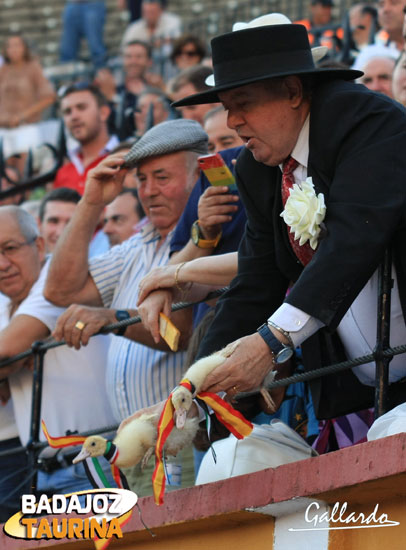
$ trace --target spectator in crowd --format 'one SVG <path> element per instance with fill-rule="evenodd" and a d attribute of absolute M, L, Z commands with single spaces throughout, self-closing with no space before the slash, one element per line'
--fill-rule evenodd
<path fill-rule="evenodd" d="M 162 86 L 162 82 L 159 76 L 150 72 L 152 65 L 152 50 L 148 43 L 137 40 L 135 40 L 126 44 L 123 48 L 123 58 L 124 80 L 124 85 L 117 90 L 120 94 L 123 90 L 132 95 L 136 98 L 141 93 L 147 90 L 148 86 Z M 132 106 L 136 105 L 133 102 Z"/>
<path fill-rule="evenodd" d="M 31 347 L 33 342 L 48 337 L 63 309 L 55 307 L 44 299 L 42 292 L 46 274 L 44 241 L 39 235 L 37 224 L 32 216 L 18 206 L 1 206 L 0 211 L 0 290 L 8 299 L 5 304 L 1 303 L 0 320 L 0 358 L 4 359 L 20 353 Z M 104 383 L 106 359 L 109 340 L 107 336 L 96 336 L 86 348 L 78 352 L 65 346 L 50 350 L 45 354 L 40 418 L 44 419 L 51 434 L 64 435 L 68 430 L 81 432 L 110 426 L 114 423 Z M 23 445 L 27 444 L 30 434 L 31 404 L 33 377 L 32 370 L 20 362 L 2 369 L 2 382 L 1 391 L 3 403 L 8 400 L 4 392 L 8 387 L 12 399 L 0 413 L 2 428 L 1 450 L 11 445 L 9 439 L 18 437 Z M 44 493 L 68 493 L 91 488 L 83 467 L 70 464 L 76 453 L 72 451 L 57 456 L 52 452 L 42 456 L 37 481 L 37 489 Z M 15 472 L 11 482 L 15 489 L 25 478 L 28 482 L 13 495 L 10 486 L 5 505 L 10 506 L 19 495 L 28 492 L 33 472 L 19 469 L 28 467 L 24 453 L 2 458 L 1 476 Z M 15 424 L 12 418 L 11 404 L 14 410 Z M 109 468 L 104 467 L 107 476 Z"/>
<path fill-rule="evenodd" d="M 104 66 L 106 61 L 106 49 L 103 40 L 103 36 L 106 13 L 106 6 L 104 0 L 83 1 L 84 0 L 67 0 L 63 14 L 63 27 L 61 41 L 60 61 L 65 62 L 76 61 L 78 55 L 80 43 L 82 38 L 86 39 L 90 52 L 93 65 L 96 70 Z"/>
<path fill-rule="evenodd" d="M 357 58 L 353 66 L 353 69 L 362 71 L 364 74 L 356 81 L 363 84 L 369 89 L 373 91 L 380 92 L 392 98 L 392 78 L 396 60 L 398 57 L 396 50 L 378 45 L 371 45 L 364 48 Z"/>
<path fill-rule="evenodd" d="M 336 344 L 337 333 L 333 337 L 325 330 L 337 328 L 348 357 L 360 356 L 376 347 L 376 271 L 387 245 L 393 244 L 397 276 L 392 295 L 391 345 L 398 345 L 405 341 L 404 302 L 404 176 L 406 165 L 403 146 L 406 135 L 406 115 L 394 102 L 346 80 L 359 76 L 356 72 L 316 68 L 309 60 L 309 46 L 303 27 L 296 25 L 270 26 L 223 35 L 212 40 L 213 62 L 219 84 L 210 90 L 174 105 L 221 100 L 228 112 L 228 123 L 246 141 L 246 149 L 239 157 L 236 169 L 240 192 L 247 210 L 247 228 L 239 250 L 239 270 L 230 290 L 220 301 L 215 318 L 199 350 L 199 356 L 207 355 L 239 337 L 240 341 L 233 355 L 207 377 L 203 389 L 210 391 L 226 391 L 230 395 L 258 387 L 269 370 L 283 364 L 293 347 L 301 343 L 306 371 L 329 364 L 342 355 Z M 311 382 L 316 415 L 320 418 L 331 418 L 373 405 L 375 366 L 365 365 L 355 369 Z M 291 232 L 296 203 L 285 204 L 284 217 L 280 217 L 287 189 L 311 176 L 315 195 L 322 192 L 327 199 L 323 230 L 313 248 L 298 241 L 303 231 Z M 403 358 L 391 361 L 388 389 L 390 408 L 405 400 L 401 378 L 405 375 Z M 278 63 L 287 53 L 300 50 L 304 53 L 290 62 Z M 251 60 L 253 68 L 248 84 L 245 68 Z M 290 280 L 295 283 L 285 299 Z M 361 349 L 358 345 L 361 340 L 368 343 Z M 312 124 L 307 126 L 311 112 Z"/>
<path fill-rule="evenodd" d="M 184 98 L 195 93 L 210 89 L 210 86 L 206 84 L 206 80 L 212 73 L 212 69 L 202 65 L 197 65 L 179 73 L 179 75 L 172 80 L 170 87 L 170 95 L 174 101 L 179 101 Z M 194 120 L 202 124 L 204 115 L 211 109 L 217 105 L 213 103 L 213 104 L 180 107 L 179 110 L 184 118 Z"/>
<path fill-rule="evenodd" d="M 1 179 L 1 185 L 0 190 L 5 191 L 16 187 L 21 178 L 19 171 L 16 167 L 12 166 L 5 166 L 5 174 L 7 178 L 3 176 Z M 0 200 L 0 205 L 12 205 L 10 204 L 19 205 L 24 195 L 21 194 L 17 194 Z"/>
<path fill-rule="evenodd" d="M 140 40 L 149 44 L 152 49 L 153 69 L 165 79 L 171 77 L 171 65 L 169 60 L 173 42 L 181 33 L 181 20 L 176 14 L 169 13 L 165 10 L 161 0 L 143 0 L 142 5 L 142 18 L 128 26 L 125 32 L 122 41 L 122 46 L 135 40 Z"/>
<path fill-rule="evenodd" d="M 137 96 L 148 88 L 148 86 L 162 86 L 162 81 L 159 75 L 149 72 L 152 65 L 151 48 L 146 42 L 135 40 L 130 42 L 123 47 L 123 66 L 124 76 L 123 83 L 116 86 L 116 82 L 112 73 L 108 69 L 104 68 L 97 72 L 95 83 L 109 101 L 115 101 L 115 96 L 119 95 L 124 104 L 124 108 L 130 107 L 134 108 L 136 104 L 136 100 Z"/>
<path fill-rule="evenodd" d="M 79 142 L 79 147 L 69 152 L 70 162 L 58 170 L 53 187 L 69 187 L 83 194 L 86 177 L 89 170 L 94 167 L 118 144 L 117 136 L 110 136 L 108 132 L 107 123 L 110 113 L 110 109 L 105 98 L 95 86 L 88 84 L 79 84 L 69 86 L 62 95 L 60 102 L 60 106 L 65 126 L 73 138 Z"/>
<path fill-rule="evenodd" d="M 136 109 L 134 113 L 135 125 L 137 136 L 141 136 L 151 127 L 167 120 L 171 115 L 170 100 L 158 89 L 151 89 L 144 92 L 139 95 Z"/>
<path fill-rule="evenodd" d="M 179 70 L 183 70 L 193 66 L 202 62 L 206 55 L 206 48 L 204 44 L 200 39 L 200 38 L 192 34 L 184 34 L 174 41 L 171 56 L 171 61 Z"/>
<path fill-rule="evenodd" d="M 184 211 L 174 232 L 171 244 L 171 257 L 168 267 L 170 273 L 173 267 L 200 257 L 215 255 L 223 255 L 237 250 L 244 231 L 246 220 L 244 208 L 238 200 L 238 195 L 231 193 L 227 187 L 214 187 L 210 184 L 205 175 L 201 173 L 190 196 Z M 228 128 L 226 122 L 226 112 L 221 104 L 207 113 L 204 119 L 204 128 L 208 136 L 208 148 L 211 153 L 221 152 L 221 156 L 231 170 L 234 171 L 234 163 L 242 149 L 242 140 L 235 131 Z M 153 322 L 155 329 L 153 334 L 158 340 L 157 327 L 157 317 L 156 308 L 159 302 L 158 294 L 153 297 L 154 307 L 150 307 L 150 301 L 143 304 L 140 312 Z M 207 304 L 203 303 L 197 305 L 194 311 L 194 326 L 198 324 L 209 309 Z M 167 293 L 162 291 L 160 308 L 162 312 L 167 299 Z M 199 239 L 191 238 L 192 227 L 198 225 Z M 156 279 L 156 269 L 151 274 L 151 281 Z M 149 285 L 150 276 L 146 275 L 144 284 Z M 221 264 L 221 269 L 225 267 Z"/>
<path fill-rule="evenodd" d="M 134 121 L 132 115 L 137 105 L 138 96 L 152 87 L 163 88 L 163 83 L 160 76 L 149 71 L 152 65 L 151 48 L 147 43 L 140 41 L 133 41 L 123 46 L 123 64 L 124 78 L 123 82 L 117 86 L 113 75 L 109 69 L 105 68 L 101 69 L 97 74 L 94 82 L 109 101 L 113 111 L 110 119 L 112 119 L 112 126 L 116 128 L 121 139 L 125 139 L 129 136 L 133 135 L 135 130 Z"/>
<path fill-rule="evenodd" d="M 86 304 L 81 306 L 71 306 L 60 320 L 54 335 L 57 339 L 64 338 L 68 343 L 77 347 L 87 343 L 89 336 L 107 323 L 135 315 L 139 280 L 154 267 L 167 263 L 171 237 L 197 177 L 197 156 L 207 152 L 207 135 L 195 121 L 175 120 L 162 123 L 148 131 L 132 148 L 133 161 L 137 168 L 139 198 L 150 223 L 144 226 L 141 232 L 128 239 L 105 254 L 88 262 L 86 250 L 98 219 L 106 204 L 115 199 L 122 187 L 125 171 L 119 169 L 123 162 L 123 155 L 110 156 L 89 174 L 84 195 L 68 228 L 54 254 L 45 296 L 57 303 L 69 305 L 73 303 Z M 120 421 L 144 406 L 151 405 L 168 394 L 180 379 L 184 366 L 184 354 L 168 352 L 168 347 L 162 340 L 156 345 L 151 337 L 139 323 L 120 331 L 121 337 L 114 337 L 109 350 L 107 384 L 112 390 L 110 397 L 116 419 Z M 129 477 L 130 486 L 140 495 L 151 494 L 151 471 L 149 467 L 143 475 L 137 467 L 135 475 Z M 185 324 L 174 314 L 173 319 L 182 334 L 180 346 L 186 345 L 191 329 L 191 315 Z M 189 467 L 182 465 L 182 486 L 194 481 L 192 452 L 189 448 Z M 79 320 L 84 326 L 83 331 L 76 326 Z M 59 281 L 63 272 L 63 284 Z"/>
<path fill-rule="evenodd" d="M 121 43 L 124 45 L 134 40 L 140 40 L 152 45 L 153 48 L 161 45 L 168 40 L 173 40 L 181 34 L 181 23 L 180 18 L 176 15 L 165 11 L 162 0 L 143 0 L 142 5 L 142 15 L 141 19 L 129 25 L 125 32 Z"/>
<path fill-rule="evenodd" d="M 79 193 L 72 189 L 62 187 L 51 191 L 42 199 L 39 210 L 39 225 L 40 233 L 44 241 L 46 253 L 52 253 L 59 238 L 72 217 L 77 204 L 81 197 Z"/>
<path fill-rule="evenodd" d="M 318 46 L 320 45 L 325 46 L 330 50 L 340 45 L 344 34 L 342 28 L 339 28 L 334 31 L 331 29 L 325 29 L 318 32 L 318 27 L 324 27 L 329 25 L 332 21 L 332 14 L 333 0 L 311 0 L 310 9 L 310 17 L 302 20 L 296 21 L 296 23 L 304 25 L 308 31 L 309 41 L 311 45 Z"/>
<path fill-rule="evenodd" d="M 209 138 L 208 148 L 210 153 L 214 153 L 226 149 L 231 149 L 243 145 L 243 141 L 234 130 L 231 130 L 227 125 L 227 114 L 223 106 L 221 105 L 212 109 L 205 114 L 203 121 L 203 126 Z"/>
<path fill-rule="evenodd" d="M 367 3 L 357 3 L 350 8 L 348 14 L 352 41 L 353 39 L 353 44 L 357 51 L 362 51 L 367 45 L 372 43 L 375 38 L 374 36 L 377 25 L 377 11 L 375 7 Z"/>
<path fill-rule="evenodd" d="M 3 52 L 4 58 L 4 63 L 0 68 L 0 127 L 13 128 L 26 123 L 31 123 L 39 121 L 44 110 L 55 102 L 55 95 L 52 85 L 45 77 L 38 61 L 34 59 L 24 38 L 16 33 L 6 39 Z"/>
<path fill-rule="evenodd" d="M 137 232 L 137 224 L 144 218 L 144 212 L 141 204 L 138 198 L 138 194 L 136 189 L 128 189 L 124 188 L 119 194 L 111 203 L 105 207 L 103 230 L 109 239 L 110 246 L 120 244 L 129 238 Z"/>
<path fill-rule="evenodd" d="M 393 80 L 392 84 L 393 90 L 393 95 L 394 99 L 406 107 L 406 53 L 404 50 L 400 56 L 397 62 L 393 75 Z"/>
<path fill-rule="evenodd" d="M 379 0 L 378 5 L 378 21 L 383 30 L 378 33 L 377 39 L 377 43 L 394 48 L 401 52 L 404 43 L 402 30 L 404 18 L 404 9 L 406 5 L 406 0 Z"/>

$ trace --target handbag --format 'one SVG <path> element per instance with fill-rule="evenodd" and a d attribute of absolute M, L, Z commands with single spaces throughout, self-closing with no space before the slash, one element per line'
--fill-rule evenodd
<path fill-rule="evenodd" d="M 278 419 L 274 419 L 268 424 L 255 425 L 251 435 L 240 440 L 231 434 L 225 439 L 215 441 L 212 446 L 217 461 L 213 460 L 213 452 L 209 449 L 204 456 L 196 480 L 196 485 L 217 481 L 269 468 L 274 468 L 282 464 L 286 464 L 319 455 L 305 440 L 286 424 Z"/>

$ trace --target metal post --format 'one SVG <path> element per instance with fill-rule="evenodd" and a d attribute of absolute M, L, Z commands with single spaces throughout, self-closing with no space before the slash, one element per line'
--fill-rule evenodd
<path fill-rule="evenodd" d="M 393 286 L 393 280 L 391 276 L 392 263 L 391 252 L 388 248 L 385 253 L 383 261 L 379 267 L 378 280 L 378 299 L 377 322 L 377 336 L 376 347 L 374 351 L 376 368 L 375 383 L 375 411 L 374 415 L 376 419 L 388 410 L 388 394 L 387 396 L 388 382 L 389 364 L 394 356 L 383 357 L 381 353 L 390 347 L 390 326 L 391 304 L 391 290 Z"/>
<path fill-rule="evenodd" d="M 37 341 L 32 344 L 32 349 L 34 360 L 34 370 L 33 375 L 32 398 L 31 419 L 30 432 L 30 439 L 27 445 L 27 449 L 29 453 L 30 470 L 32 471 L 36 469 L 36 464 L 37 458 L 41 419 L 42 390 L 44 357 L 47 350 L 44 347 L 44 343 L 40 341 Z M 33 477 L 32 486 L 34 491 L 36 487 L 36 476 Z"/>

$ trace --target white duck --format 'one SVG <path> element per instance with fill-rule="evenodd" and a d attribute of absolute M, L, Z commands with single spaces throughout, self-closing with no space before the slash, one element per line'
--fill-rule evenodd
<path fill-rule="evenodd" d="M 176 428 L 182 429 L 185 425 L 187 414 L 192 404 L 194 396 L 198 395 L 208 374 L 230 357 L 239 344 L 239 340 L 229 344 L 221 350 L 199 360 L 192 365 L 186 372 L 183 378 L 189 380 L 194 387 L 193 393 L 186 388 L 182 386 L 177 387 L 172 393 L 172 401 L 175 411 Z M 255 390 L 260 392 L 271 411 L 276 409 L 275 405 L 267 390 L 263 386 Z M 268 384 L 274 379 L 276 372 L 270 371 L 264 381 L 264 385 Z"/>
<path fill-rule="evenodd" d="M 176 428 L 181 429 L 185 426 L 186 416 L 192 404 L 194 396 L 200 393 L 203 383 L 206 378 L 214 369 L 220 365 L 234 352 L 240 342 L 238 340 L 229 344 L 223 349 L 208 356 L 200 359 L 192 365 L 186 372 L 183 377 L 191 382 L 194 387 L 193 393 L 186 388 L 182 386 L 177 387 L 172 393 L 172 402 L 175 410 Z"/>
<path fill-rule="evenodd" d="M 132 420 L 125 425 L 116 436 L 113 442 L 119 453 L 115 463 L 120 468 L 130 467 L 135 465 L 142 461 L 144 467 L 154 451 L 157 438 L 157 426 L 159 418 L 158 414 L 144 414 L 139 417 Z M 180 431 L 175 428 L 169 436 L 164 448 L 166 454 L 175 455 L 187 444 L 191 442 L 198 428 L 198 418 L 191 418 L 186 421 L 185 430 Z M 95 435 L 87 437 L 83 444 L 82 449 L 72 462 L 77 463 L 91 457 L 96 457 L 106 455 L 108 440 L 101 436 Z"/>

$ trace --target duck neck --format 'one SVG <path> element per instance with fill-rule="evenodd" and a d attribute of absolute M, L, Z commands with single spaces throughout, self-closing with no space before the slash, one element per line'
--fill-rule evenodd
<path fill-rule="evenodd" d="M 108 441 L 106 446 L 106 450 L 104 454 L 104 456 L 111 464 L 115 463 L 118 457 L 119 453 L 117 446 L 112 442 Z"/>

